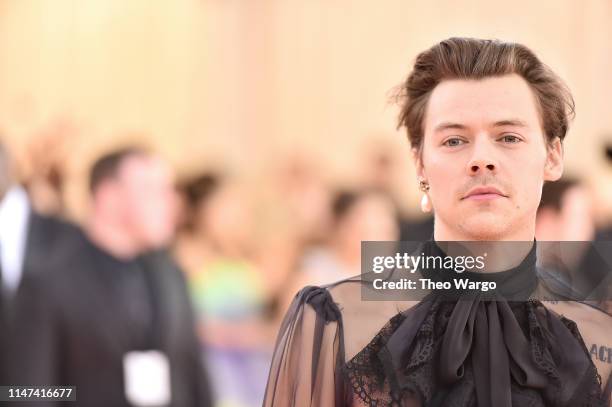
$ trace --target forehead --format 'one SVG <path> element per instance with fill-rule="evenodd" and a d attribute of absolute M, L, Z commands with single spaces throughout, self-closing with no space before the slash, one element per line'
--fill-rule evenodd
<path fill-rule="evenodd" d="M 426 135 L 440 124 L 446 122 L 462 124 L 468 127 L 480 127 L 507 120 L 520 120 L 535 130 L 541 127 L 539 110 L 534 94 L 526 81 L 518 75 L 513 74 L 497 77 L 492 77 L 479 80 L 456 79 L 443 81 L 434 89 L 429 99 L 423 127 Z"/>
<path fill-rule="evenodd" d="M 134 156 L 126 158 L 119 169 L 119 177 L 123 182 L 134 183 L 145 183 L 160 182 L 164 183 L 171 182 L 173 178 L 173 173 L 171 167 L 159 157 L 155 156 L 134 155 Z"/>

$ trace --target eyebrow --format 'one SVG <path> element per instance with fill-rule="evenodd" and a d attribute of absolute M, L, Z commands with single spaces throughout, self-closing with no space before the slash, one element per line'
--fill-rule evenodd
<path fill-rule="evenodd" d="M 459 123 L 449 122 L 443 122 L 435 126 L 434 131 L 434 132 L 438 132 L 443 131 L 449 129 L 465 130 L 468 127 Z"/>
<path fill-rule="evenodd" d="M 506 119 L 508 120 L 503 120 L 495 122 L 493 126 L 496 127 L 508 126 L 523 127 L 528 127 L 526 123 L 523 121 L 519 119 Z"/>
<path fill-rule="evenodd" d="M 438 132 L 450 129 L 462 130 L 466 130 L 468 127 L 460 123 L 452 122 L 443 122 L 435 126 L 434 132 Z M 501 120 L 493 123 L 493 127 L 513 126 L 518 127 L 528 127 L 526 123 L 519 119 L 507 119 Z"/>

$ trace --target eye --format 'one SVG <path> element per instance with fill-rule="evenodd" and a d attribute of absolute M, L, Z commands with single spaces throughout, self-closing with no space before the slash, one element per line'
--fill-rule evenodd
<path fill-rule="evenodd" d="M 519 137 L 514 135 L 509 134 L 501 137 L 500 140 L 506 143 L 512 144 L 521 142 L 522 141 Z"/>
<path fill-rule="evenodd" d="M 465 143 L 465 141 L 459 138 L 455 137 L 454 137 L 446 140 L 443 144 L 444 146 L 453 147 L 458 146 Z"/>

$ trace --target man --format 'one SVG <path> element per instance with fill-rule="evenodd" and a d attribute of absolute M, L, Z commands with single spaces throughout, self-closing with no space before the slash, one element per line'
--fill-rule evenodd
<path fill-rule="evenodd" d="M 445 72 L 445 66 L 438 66 L 430 76 L 417 77 L 425 70 L 420 64 L 433 61 L 425 58 L 414 65 L 418 68 L 408 89 L 410 102 L 406 103 L 401 113 L 400 124 L 407 127 L 414 154 L 419 181 L 426 191 L 425 196 L 435 210 L 434 237 L 440 241 L 466 241 L 473 240 L 506 241 L 531 241 L 535 238 L 536 218 L 544 183 L 559 180 L 563 170 L 563 141 L 569 126 L 569 119 L 573 111 L 573 102 L 567 90 L 553 74 L 533 61 L 534 56 L 526 48 L 512 44 L 481 42 L 479 51 L 474 51 L 474 41 L 455 39 L 446 42 L 438 52 L 451 58 L 469 58 L 481 51 L 489 57 L 495 56 L 494 47 L 507 47 L 510 51 L 497 53 L 514 60 L 490 62 L 499 69 L 474 65 L 469 72 Z M 609 349 L 612 345 L 612 318 L 579 303 L 562 302 L 548 306 L 577 322 L 588 349 L 593 347 Z M 606 358 L 594 358 L 594 362 L 604 382 L 611 375 L 612 365 L 608 360 L 606 351 Z M 425 81 L 437 75 L 439 82 L 423 92 Z M 522 57 L 526 68 L 518 63 Z"/>
<path fill-rule="evenodd" d="M 202 365 L 202 356 L 194 328 L 194 320 L 182 273 L 162 250 L 172 236 L 176 217 L 172 170 L 157 156 L 139 148 L 127 148 L 104 155 L 93 165 L 90 176 L 92 207 L 80 243 L 65 251 L 49 266 L 53 272 L 24 282 L 24 296 L 17 306 L 17 318 L 24 318 L 18 325 L 13 353 L 22 367 L 12 375 L 15 385 L 76 385 L 77 405 L 82 406 L 212 406 L 208 381 Z"/>
<path fill-rule="evenodd" d="M 612 366 L 607 360 L 607 351 L 612 345 L 612 317 L 576 302 L 544 303 L 538 301 L 506 302 L 510 287 L 529 299 L 537 290 L 534 237 L 537 211 L 544 182 L 555 182 L 563 174 L 563 142 L 573 110 L 572 97 L 557 76 L 524 45 L 467 38 L 450 38 L 419 54 L 412 72 L 402 86 L 400 124 L 407 128 L 422 193 L 422 211 L 434 213 L 434 241 L 423 245 L 428 254 L 445 255 L 438 242 L 477 241 L 489 244 L 489 259 L 503 266 L 489 270 L 489 278 L 508 283 L 495 302 L 477 295 L 451 300 L 432 291 L 421 301 L 363 301 L 367 278 L 340 282 L 325 288 L 307 287 L 295 298 L 279 334 L 264 405 L 280 405 L 475 406 L 600 406 L 609 404 Z M 509 254 L 505 245 L 486 242 L 519 242 Z M 426 270 L 421 266 L 419 274 L 426 277 Z"/>
<path fill-rule="evenodd" d="M 27 193 L 23 187 L 16 182 L 15 169 L 7 150 L 4 145 L 0 143 L 0 326 L 2 324 L 0 342 L 0 359 L 5 362 L 0 362 L 0 384 L 7 384 L 6 374 L 12 367 L 7 366 L 4 356 L 9 335 L 12 330 L 8 324 L 13 320 L 13 306 L 21 293 L 20 287 L 23 279 L 47 271 L 46 264 L 54 253 L 71 244 L 71 239 L 75 238 L 77 230 L 75 226 L 56 218 L 41 215 L 33 210 Z"/>

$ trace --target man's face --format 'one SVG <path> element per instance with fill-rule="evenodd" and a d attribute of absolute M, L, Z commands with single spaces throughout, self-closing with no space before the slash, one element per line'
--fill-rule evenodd
<path fill-rule="evenodd" d="M 416 154 L 417 174 L 430 184 L 429 194 L 435 213 L 435 239 L 440 240 L 532 240 L 534 235 L 535 219 L 544 180 L 557 180 L 562 174 L 562 148 L 558 139 L 551 147 L 547 147 L 535 96 L 524 79 L 516 74 L 479 80 L 448 80 L 439 84 L 430 96 L 424 122 L 424 138 L 421 152 Z"/>
<path fill-rule="evenodd" d="M 176 220 L 177 202 L 173 185 L 173 175 L 170 167 L 157 157 L 135 156 L 126 159 L 120 168 L 117 179 L 117 200 L 123 216 L 123 221 L 132 235 L 144 249 L 156 249 L 168 243 L 172 237 L 175 228 Z"/>

